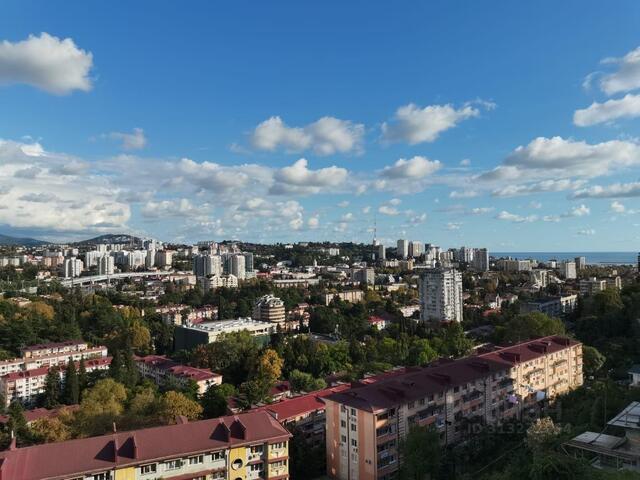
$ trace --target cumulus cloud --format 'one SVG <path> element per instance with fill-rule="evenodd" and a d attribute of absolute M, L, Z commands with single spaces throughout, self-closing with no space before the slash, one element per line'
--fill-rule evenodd
<path fill-rule="evenodd" d="M 399 214 L 399 210 L 394 207 L 387 205 L 382 205 L 378 208 L 378 212 L 385 215 L 391 216 L 395 216 Z"/>
<path fill-rule="evenodd" d="M 311 229 L 315 229 L 319 227 L 320 223 L 318 215 L 314 215 L 314 216 L 309 217 L 307 221 L 307 226 Z"/>
<path fill-rule="evenodd" d="M 610 205 L 610 210 L 615 213 L 624 213 L 625 211 L 625 206 L 621 203 L 617 201 L 613 201 Z"/>
<path fill-rule="evenodd" d="M 404 178 L 409 179 L 420 179 L 435 172 L 441 168 L 441 163 L 437 160 L 433 161 L 421 156 L 415 156 L 408 160 L 404 159 L 397 160 L 392 166 L 388 166 L 383 169 L 380 174 L 383 177 L 394 179 L 400 179 Z"/>
<path fill-rule="evenodd" d="M 348 171 L 343 168 L 335 166 L 313 170 L 309 169 L 307 160 L 303 158 L 296 161 L 293 165 L 282 168 L 276 171 L 274 175 L 275 183 L 270 192 L 275 194 L 290 193 L 298 193 L 302 194 L 311 193 L 316 193 L 323 189 L 339 186 L 344 183 L 348 175 Z"/>
<path fill-rule="evenodd" d="M 479 192 L 473 190 L 469 190 L 461 191 L 454 190 L 450 192 L 449 197 L 453 199 L 458 199 L 473 198 L 478 196 Z"/>
<path fill-rule="evenodd" d="M 586 216 L 590 214 L 590 208 L 583 204 L 580 204 L 582 205 L 573 208 L 564 216 L 571 217 L 579 217 Z"/>
<path fill-rule="evenodd" d="M 115 132 L 107 133 L 107 137 L 113 140 L 121 142 L 121 147 L 125 150 L 139 150 L 145 147 L 147 143 L 147 140 L 144 133 L 144 130 L 140 128 L 134 128 L 131 133 Z"/>
<path fill-rule="evenodd" d="M 518 223 L 528 223 L 536 221 L 539 218 L 535 215 L 523 216 L 516 214 L 511 213 L 503 210 L 503 211 L 499 212 L 496 219 Z"/>
<path fill-rule="evenodd" d="M 623 98 L 617 99 L 611 99 L 603 103 L 594 102 L 587 108 L 575 111 L 573 119 L 575 125 L 584 127 L 602 123 L 611 122 L 618 119 L 625 119 L 635 118 L 640 116 L 640 95 L 627 94 Z"/>
<path fill-rule="evenodd" d="M 337 153 L 357 153 L 361 151 L 364 134 L 364 125 L 331 117 L 324 117 L 304 127 L 288 127 L 279 116 L 274 116 L 259 124 L 251 134 L 251 142 L 254 148 L 267 151 L 274 151 L 281 148 L 288 152 L 301 152 L 310 150 L 319 155 L 331 155 Z"/>
<path fill-rule="evenodd" d="M 61 39 L 42 32 L 40 36 L 30 35 L 27 39 L 13 43 L 6 40 L 0 43 L 0 84 L 27 84 L 54 94 L 62 95 L 70 93 L 75 90 L 89 91 L 92 86 L 89 75 L 93 64 L 93 58 L 91 53 L 78 48 L 71 38 Z"/>
<path fill-rule="evenodd" d="M 538 181 L 549 179 L 580 177 L 590 178 L 605 175 L 628 168 L 640 165 L 640 144 L 634 141 L 615 140 L 594 144 L 557 137 L 550 138 L 538 137 L 525 146 L 519 146 L 506 158 L 502 165 L 473 178 L 480 182 L 497 183 L 514 182 L 520 180 Z"/>
<path fill-rule="evenodd" d="M 596 185 L 576 191 L 571 197 L 574 198 L 615 198 L 636 197 L 640 196 L 640 182 L 632 182 L 630 183 L 617 183 L 606 186 Z"/>
<path fill-rule="evenodd" d="M 462 121 L 469 118 L 480 116 L 480 109 L 469 104 L 456 108 L 450 104 L 442 105 L 432 105 L 422 108 L 412 103 L 398 108 L 392 120 L 382 123 L 382 137 L 385 142 L 406 142 L 413 145 L 425 142 L 433 142 L 445 131 L 454 127 Z M 488 104 L 489 108 L 493 108 L 493 104 Z"/>
<path fill-rule="evenodd" d="M 606 58 L 602 63 L 618 66 L 617 70 L 602 77 L 599 82 L 600 89 L 608 95 L 634 90 L 640 88 L 640 47 L 631 51 L 621 58 Z"/>
<path fill-rule="evenodd" d="M 585 181 L 581 180 L 561 179 L 551 179 L 525 184 L 516 184 L 508 185 L 495 189 L 491 192 L 492 196 L 499 197 L 510 197 L 522 195 L 526 195 L 543 192 L 555 192 L 569 190 L 574 190 L 584 186 Z"/>
<path fill-rule="evenodd" d="M 206 215 L 207 205 L 199 206 L 194 206 L 191 201 L 185 198 L 180 199 L 175 199 L 156 201 L 149 201 L 142 207 L 141 212 L 143 216 L 150 218 L 182 217 L 189 216 L 189 217 Z"/>

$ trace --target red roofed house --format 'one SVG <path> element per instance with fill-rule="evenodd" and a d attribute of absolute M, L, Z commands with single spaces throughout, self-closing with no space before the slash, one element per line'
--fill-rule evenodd
<path fill-rule="evenodd" d="M 198 386 L 198 393 L 203 394 L 208 389 L 210 385 L 220 385 L 222 382 L 222 375 L 211 371 L 210 369 L 205 369 L 182 365 L 169 359 L 165 356 L 155 355 L 150 355 L 143 357 L 135 357 L 135 363 L 142 376 L 152 379 L 158 385 L 162 385 L 169 381 L 174 381 L 185 386 L 189 380 L 193 380 Z"/>
<path fill-rule="evenodd" d="M 368 319 L 368 323 L 373 326 L 375 326 L 378 330 L 382 330 L 386 328 L 390 323 L 390 321 L 380 316 L 370 316 Z"/>
<path fill-rule="evenodd" d="M 372 383 L 360 382 L 353 384 L 352 388 L 325 397 L 326 417 L 327 474 L 332 478 L 343 480 L 362 480 L 387 479 L 397 475 L 399 460 L 399 445 L 411 425 L 433 425 L 439 433 L 442 444 L 453 444 L 465 439 L 475 423 L 494 424 L 518 416 L 536 406 L 539 401 L 556 397 L 582 385 L 582 344 L 561 336 L 550 336 L 531 340 L 507 347 L 485 349 L 476 355 L 454 360 L 442 360 L 425 367 L 409 368 L 403 373 L 382 378 Z"/>
<path fill-rule="evenodd" d="M 256 408 L 252 411 L 267 411 L 292 433 L 296 430 L 302 433 L 309 444 L 316 446 L 325 444 L 325 404 L 323 400 L 328 395 L 340 392 L 349 388 L 349 385 L 344 384 L 333 387 L 324 389 L 290 398 L 265 406 Z"/>
<path fill-rule="evenodd" d="M 245 414 L 111 434 L 107 435 L 19 448 L 12 447 L 0 454 L 0 480 L 7 480 L 133 480 L 137 479 L 196 480 L 230 479 L 255 480 L 288 480 L 288 442 L 291 434 L 266 412 L 251 412 Z"/>

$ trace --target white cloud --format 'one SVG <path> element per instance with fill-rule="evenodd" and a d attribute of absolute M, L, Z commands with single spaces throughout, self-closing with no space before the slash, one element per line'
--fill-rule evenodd
<path fill-rule="evenodd" d="M 366 206 L 362 208 L 362 212 L 363 214 L 367 214 L 371 211 L 371 207 L 370 206 Z"/>
<path fill-rule="evenodd" d="M 478 196 L 479 192 L 473 190 L 469 190 L 461 191 L 454 190 L 450 192 L 449 197 L 453 199 L 458 199 L 473 198 Z"/>
<path fill-rule="evenodd" d="M 458 230 L 461 228 L 462 224 L 463 223 L 450 222 L 446 224 L 446 229 L 452 231 Z"/>
<path fill-rule="evenodd" d="M 318 215 L 316 215 L 309 218 L 308 218 L 307 222 L 307 226 L 311 229 L 315 229 L 319 227 L 320 223 Z"/>
<path fill-rule="evenodd" d="M 296 161 L 293 165 L 285 167 L 277 171 L 274 176 L 276 181 L 288 185 L 300 187 L 327 187 L 338 186 L 346 180 L 348 173 L 346 169 L 335 166 L 314 170 L 309 170 L 307 160 L 303 158 Z"/>
<path fill-rule="evenodd" d="M 399 199 L 397 198 L 393 198 L 389 200 L 388 203 L 389 204 L 393 206 L 397 206 L 401 204 L 403 202 Z"/>
<path fill-rule="evenodd" d="M 621 203 L 617 201 L 613 201 L 610 205 L 610 210 L 615 213 L 624 213 L 625 211 L 625 206 Z"/>
<path fill-rule="evenodd" d="M 141 212 L 143 216 L 150 218 L 183 217 L 188 216 L 203 216 L 207 214 L 208 205 L 205 205 L 196 207 L 186 198 L 176 199 L 156 201 L 149 201 L 142 207 Z"/>
<path fill-rule="evenodd" d="M 382 137 L 384 141 L 393 142 L 403 141 L 413 145 L 425 142 L 434 142 L 442 132 L 454 127 L 463 120 L 481 115 L 479 109 L 468 104 L 458 109 L 449 104 L 443 105 L 432 105 L 422 108 L 414 104 L 408 104 L 397 109 L 395 115 L 391 121 L 382 123 Z"/>
<path fill-rule="evenodd" d="M 337 153 L 357 153 L 361 151 L 364 132 L 364 125 L 331 117 L 324 117 L 304 127 L 288 127 L 279 116 L 274 116 L 259 124 L 251 135 L 251 142 L 255 149 L 270 151 L 274 151 L 281 148 L 289 152 L 301 152 L 310 150 L 319 155 L 331 155 Z"/>
<path fill-rule="evenodd" d="M 431 174 L 440 169 L 442 165 L 438 160 L 433 161 L 421 156 L 415 156 L 408 160 L 402 159 L 397 160 L 392 166 L 387 166 L 381 171 L 380 175 L 387 178 L 396 179 L 408 178 L 409 179 L 419 179 Z"/>
<path fill-rule="evenodd" d="M 54 94 L 68 94 L 75 90 L 87 91 L 91 89 L 91 80 L 89 76 L 93 61 L 92 54 L 78 48 L 70 37 L 63 40 L 42 32 L 39 36 L 30 35 L 26 40 L 13 43 L 5 40 L 0 45 L 0 84 L 27 84 Z"/>
<path fill-rule="evenodd" d="M 134 128 L 132 133 L 115 132 L 108 133 L 107 137 L 113 140 L 121 142 L 121 147 L 125 150 L 138 150 L 143 148 L 147 145 L 147 140 L 144 133 L 144 130 L 140 128 Z"/>
<path fill-rule="evenodd" d="M 606 175 L 624 169 L 640 165 L 640 144 L 635 141 L 615 140 L 594 144 L 557 137 L 550 138 L 538 137 L 525 146 L 519 146 L 506 158 L 503 164 L 474 178 L 475 180 L 485 182 L 513 182 L 518 180 L 537 181 L 561 178 L 582 177 L 588 178 Z"/>
<path fill-rule="evenodd" d="M 572 198 L 621 198 L 636 197 L 640 196 L 640 182 L 632 182 L 623 184 L 621 183 L 612 184 L 607 186 L 603 186 L 597 185 L 576 191 L 572 196 Z"/>
<path fill-rule="evenodd" d="M 460 161 L 460 166 L 467 167 L 471 165 L 471 160 L 469 159 L 464 159 Z"/>
<path fill-rule="evenodd" d="M 511 213 L 503 210 L 496 216 L 497 219 L 517 223 L 528 223 L 536 221 L 539 218 L 535 215 L 523 216 L 516 214 Z"/>
<path fill-rule="evenodd" d="M 379 207 L 378 212 L 382 214 L 391 216 L 395 216 L 399 214 L 399 211 L 395 208 L 387 205 L 383 205 Z"/>
<path fill-rule="evenodd" d="M 350 222 L 354 220 L 355 218 L 353 214 L 354 213 L 348 212 L 350 213 L 346 213 L 341 217 L 341 221 L 346 222 Z"/>
<path fill-rule="evenodd" d="M 640 88 L 640 47 L 628 52 L 623 58 L 610 58 L 603 60 L 603 63 L 617 65 L 619 69 L 612 73 L 605 75 L 601 78 L 599 83 L 600 87 L 607 95 L 634 90 Z"/>
<path fill-rule="evenodd" d="M 491 194 L 496 197 L 510 197 L 522 195 L 526 195 L 543 192 L 555 192 L 567 190 L 574 190 L 584 186 L 585 182 L 582 180 L 558 179 L 559 180 L 549 179 L 527 184 L 514 184 L 494 189 Z"/>
<path fill-rule="evenodd" d="M 580 217 L 590 215 L 590 209 L 586 205 L 582 204 L 581 205 L 573 208 L 564 216 L 571 217 Z"/>
<path fill-rule="evenodd" d="M 611 99 L 603 103 L 594 102 L 588 108 L 575 111 L 573 120 L 575 125 L 583 127 L 609 122 L 619 119 L 627 118 L 625 119 L 635 118 L 640 116 L 640 95 L 627 94 L 623 98 L 617 99 Z"/>
<path fill-rule="evenodd" d="M 577 232 L 578 235 L 585 236 L 590 236 L 595 235 L 596 231 L 593 229 L 582 229 Z"/>
<path fill-rule="evenodd" d="M 469 212 L 473 215 L 480 215 L 489 213 L 495 210 L 495 208 L 493 207 L 474 207 L 476 208 L 472 208 Z"/>
<path fill-rule="evenodd" d="M 349 206 L 350 202 L 346 200 L 345 200 L 338 203 L 337 206 L 341 208 L 345 208 Z"/>

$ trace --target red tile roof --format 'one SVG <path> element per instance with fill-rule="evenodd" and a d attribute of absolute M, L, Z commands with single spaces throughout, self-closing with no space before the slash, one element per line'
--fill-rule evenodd
<path fill-rule="evenodd" d="M 213 451 L 261 442 L 277 442 L 289 440 L 291 434 L 266 412 L 250 412 L 243 414 L 193 422 L 124 432 L 101 436 L 33 446 L 0 452 L 0 480 L 60 480 L 79 475 L 95 473 L 115 468 L 186 456 L 191 454 Z"/>
<path fill-rule="evenodd" d="M 291 398 L 286 399 L 266 406 L 256 408 L 254 411 L 266 411 L 271 412 L 279 422 L 285 422 L 307 414 L 325 409 L 325 404 L 322 399 L 332 394 L 341 392 L 350 388 L 351 385 L 343 384 Z"/>
<path fill-rule="evenodd" d="M 440 393 L 449 388 L 469 383 L 491 373 L 507 371 L 515 365 L 576 345 L 580 343 L 564 337 L 550 336 L 531 340 L 513 346 L 499 347 L 476 355 L 455 360 L 443 359 L 421 368 L 407 368 L 405 373 L 398 373 L 372 381 L 367 379 L 353 383 L 351 389 L 330 395 L 326 398 L 333 401 L 371 412 L 377 412 L 404 403 L 421 399 L 428 395 Z"/>
<path fill-rule="evenodd" d="M 221 375 L 213 372 L 209 369 L 197 368 L 180 364 L 164 356 L 158 355 L 149 355 L 144 357 L 135 357 L 135 361 L 150 365 L 156 368 L 170 373 L 176 376 L 188 378 L 198 381 L 208 380 L 208 379 L 220 377 Z"/>

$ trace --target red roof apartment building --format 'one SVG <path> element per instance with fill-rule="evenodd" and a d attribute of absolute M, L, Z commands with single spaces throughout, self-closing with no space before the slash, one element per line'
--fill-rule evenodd
<path fill-rule="evenodd" d="M 101 436 L 20 448 L 12 448 L 0 453 L 0 480 L 153 480 L 161 478 L 168 480 L 211 480 L 215 479 L 244 480 L 288 480 L 288 442 L 291 435 L 267 412 L 252 412 L 239 415 L 159 427 L 117 433 Z"/>
<path fill-rule="evenodd" d="M 157 355 L 150 355 L 141 357 L 135 357 L 136 366 L 143 377 L 152 379 L 156 384 L 160 386 L 172 381 L 181 385 L 185 385 L 192 380 L 198 385 L 198 393 L 202 396 L 211 385 L 221 385 L 223 376 L 208 369 L 198 368 L 180 364 L 169 359 L 165 356 Z"/>
<path fill-rule="evenodd" d="M 332 479 L 348 480 L 390 479 L 396 477 L 399 465 L 398 446 L 412 425 L 431 425 L 439 432 L 442 444 L 451 444 L 463 440 L 476 424 L 495 424 L 519 415 L 545 398 L 551 399 L 582 384 L 582 344 L 564 337 L 548 336 L 510 346 L 483 350 L 476 355 L 456 360 L 441 360 L 425 367 L 409 368 L 403 373 L 374 381 L 354 383 L 351 389 L 325 396 L 326 421 L 327 472 Z"/>

